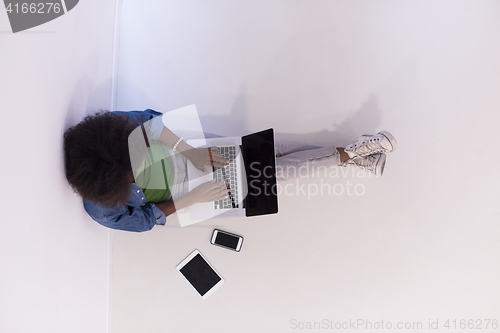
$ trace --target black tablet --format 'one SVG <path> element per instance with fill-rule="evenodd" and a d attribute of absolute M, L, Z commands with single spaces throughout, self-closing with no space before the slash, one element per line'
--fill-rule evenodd
<path fill-rule="evenodd" d="M 194 288 L 203 299 L 207 298 L 209 295 L 225 282 L 222 278 L 201 254 L 198 250 L 194 250 L 190 255 L 179 264 L 176 268 Z"/>

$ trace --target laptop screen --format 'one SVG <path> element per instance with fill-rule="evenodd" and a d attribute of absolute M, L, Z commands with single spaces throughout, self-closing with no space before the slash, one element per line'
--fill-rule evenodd
<path fill-rule="evenodd" d="M 246 210 L 246 216 L 251 216 L 278 213 L 277 187 L 274 142 L 274 133 L 272 128 L 266 130 L 248 135 L 242 137 L 242 152 L 247 180 L 248 188 L 248 192 L 244 202 Z"/>

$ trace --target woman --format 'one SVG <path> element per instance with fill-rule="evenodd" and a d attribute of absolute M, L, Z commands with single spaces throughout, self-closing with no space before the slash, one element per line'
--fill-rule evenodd
<path fill-rule="evenodd" d="M 116 112 L 104 112 L 86 117 L 83 121 L 64 132 L 64 147 L 66 175 L 71 186 L 84 200 L 84 206 L 89 215 L 97 222 L 107 227 L 120 230 L 140 232 L 152 229 L 156 224 L 164 225 L 167 216 L 181 209 L 197 203 L 221 200 L 229 194 L 225 183 L 212 181 L 202 184 L 189 192 L 179 183 L 184 183 L 186 159 L 198 168 L 206 172 L 204 165 L 223 167 L 229 162 L 216 148 L 193 148 L 162 124 L 161 113 L 148 109 L 144 111 Z M 354 143 L 342 149 L 332 146 L 318 146 L 297 142 L 275 142 L 277 176 L 278 181 L 296 177 L 295 171 L 301 166 L 311 163 L 318 167 L 345 166 L 352 164 L 380 176 L 385 166 L 385 153 L 394 151 L 397 145 L 396 141 L 390 133 L 383 131 L 375 135 L 363 135 Z M 156 191 L 145 188 L 137 180 L 145 173 L 134 174 L 129 153 L 129 135 L 146 122 L 149 137 L 162 143 L 151 148 L 162 149 L 166 155 L 174 153 L 178 158 L 173 160 L 167 159 L 158 167 L 162 172 L 155 172 L 169 180 L 163 191 Z"/>

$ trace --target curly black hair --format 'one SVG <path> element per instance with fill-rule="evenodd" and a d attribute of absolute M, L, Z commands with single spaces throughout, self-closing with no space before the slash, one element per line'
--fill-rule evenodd
<path fill-rule="evenodd" d="M 130 189 L 133 181 L 133 177 L 128 146 L 128 136 L 138 125 L 133 123 L 122 117 L 104 110 L 96 114 L 88 116 L 81 122 L 67 130 L 64 134 L 64 153 L 66 177 L 71 186 L 83 199 L 92 201 L 106 207 L 117 206 L 123 206 L 130 194 Z"/>

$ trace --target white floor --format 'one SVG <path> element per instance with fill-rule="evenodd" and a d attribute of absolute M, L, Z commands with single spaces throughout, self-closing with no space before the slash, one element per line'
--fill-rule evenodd
<path fill-rule="evenodd" d="M 387 129 L 398 139 L 399 149 L 388 156 L 383 178 L 360 178 L 356 175 L 290 181 L 289 192 L 279 197 L 279 214 L 259 218 L 218 220 L 181 228 L 172 223 L 141 234 L 113 231 L 112 332 L 287 332 L 316 327 L 353 322 L 370 321 L 373 328 L 361 325 L 356 328 L 371 331 L 390 322 L 393 328 L 421 323 L 420 333 L 429 331 L 429 323 L 438 321 L 439 331 L 459 331 L 460 320 L 473 320 L 474 328 L 486 328 L 486 319 L 500 320 L 500 184 L 499 162 L 500 122 L 500 3 L 496 1 L 267 1 L 124 1 L 122 5 L 119 47 L 117 110 L 140 110 L 151 108 L 164 112 L 196 103 L 205 130 L 224 135 L 241 135 L 273 126 L 279 138 L 345 146 L 362 134 Z M 195 248 L 201 251 L 227 282 L 206 300 L 202 300 L 174 268 Z M 214 227 L 242 235 L 245 239 L 241 253 L 234 253 L 208 244 Z M 314 194 L 315 186 L 322 183 L 345 190 L 342 195 Z M 352 193 L 354 186 L 365 191 L 361 196 Z"/>

